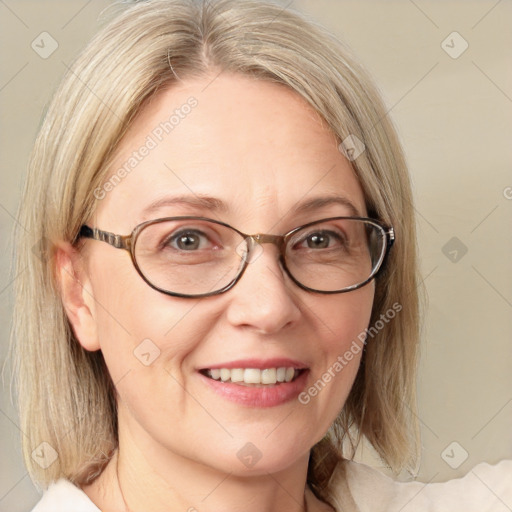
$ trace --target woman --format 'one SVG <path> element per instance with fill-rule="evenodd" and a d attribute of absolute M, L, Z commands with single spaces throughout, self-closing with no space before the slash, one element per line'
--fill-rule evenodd
<path fill-rule="evenodd" d="M 264 2 L 152 0 L 128 6 L 90 42 L 65 78 L 50 107 L 35 146 L 22 207 L 18 265 L 29 270 L 19 278 L 15 329 L 18 346 L 20 412 L 25 458 L 34 480 L 49 489 L 35 510 L 131 511 L 198 510 L 309 510 L 428 510 L 438 499 L 448 503 L 473 484 L 466 479 L 419 492 L 424 484 L 398 484 L 349 460 L 363 435 L 394 470 L 414 467 L 417 455 L 414 382 L 418 337 L 418 288 L 413 210 L 407 170 L 397 138 L 374 86 L 346 49 L 321 30 L 288 11 Z M 480 468 L 494 483 L 501 500 L 507 499 L 501 466 Z M 471 503 L 489 504 L 494 495 L 473 493 Z"/>

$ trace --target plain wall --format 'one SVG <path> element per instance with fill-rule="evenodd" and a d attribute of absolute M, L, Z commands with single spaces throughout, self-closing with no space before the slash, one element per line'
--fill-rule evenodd
<path fill-rule="evenodd" d="M 295 8 L 311 16 L 348 43 L 373 75 L 385 99 L 405 147 L 415 191 L 422 273 L 430 302 L 423 319 L 424 330 L 419 378 L 419 417 L 422 428 L 423 455 L 419 475 L 421 481 L 442 481 L 465 474 L 480 461 L 494 463 L 504 458 L 512 458 L 512 265 L 512 180 L 510 138 L 512 130 L 511 1 L 411 1 L 297 0 L 280 2 L 284 8 Z M 0 119 L 1 125 L 0 164 L 0 358 L 6 359 L 12 307 L 11 235 L 29 153 L 45 107 L 72 58 L 96 30 L 99 13 L 112 2 L 105 0 L 55 1 L 13 0 L 0 3 Z M 21 461 L 17 418 L 9 394 L 9 377 L 6 371 L 0 405 L 1 458 L 0 475 L 0 511 L 28 511 L 39 498 Z M 42 32 L 48 32 L 59 46 L 48 58 L 43 58 L 31 48 L 32 41 L 40 41 Z M 361 447 L 359 458 L 379 467 L 369 448 Z"/>

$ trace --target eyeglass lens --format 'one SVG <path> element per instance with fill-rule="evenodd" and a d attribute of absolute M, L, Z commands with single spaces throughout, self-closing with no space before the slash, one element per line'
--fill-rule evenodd
<path fill-rule="evenodd" d="M 214 292 L 223 288 L 236 279 L 245 266 L 250 244 L 242 235 L 232 228 L 211 221 L 191 219 L 180 219 L 163 221 L 147 225 L 139 232 L 135 243 L 134 256 L 140 271 L 148 282 L 162 290 L 185 295 L 195 295 Z M 342 290 L 367 281 L 377 270 L 384 256 L 386 239 L 385 232 L 379 225 L 360 219 L 339 218 L 322 221 L 293 232 L 287 239 L 284 257 L 286 267 L 294 279 L 310 289 L 327 292 Z"/>

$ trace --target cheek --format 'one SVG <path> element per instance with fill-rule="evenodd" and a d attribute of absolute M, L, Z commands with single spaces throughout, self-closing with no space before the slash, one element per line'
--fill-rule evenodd
<path fill-rule="evenodd" d="M 323 424 L 322 431 L 332 423 L 341 410 L 347 398 L 357 373 L 361 359 L 364 346 L 365 332 L 370 320 L 374 295 L 374 285 L 371 283 L 361 289 L 337 296 L 333 296 L 332 300 L 320 301 L 312 311 L 312 315 L 316 318 L 319 336 L 317 338 L 319 356 L 317 365 L 312 370 L 308 385 L 297 401 L 308 410 L 310 414 L 322 419 Z"/>
<path fill-rule="evenodd" d="M 312 314 L 317 320 L 319 331 L 323 333 L 322 340 L 322 347 L 326 354 L 332 354 L 348 348 L 354 340 L 364 340 L 364 333 L 370 321 L 374 297 L 374 283 L 372 282 L 357 290 L 342 294 L 330 296 L 325 300 L 319 300 L 312 309 Z"/>
<path fill-rule="evenodd" d="M 142 370 L 146 380 L 148 367 L 154 368 L 169 369 L 180 368 L 182 362 L 203 336 L 203 330 L 208 328 L 203 324 L 192 322 L 194 303 L 164 295 L 148 286 L 131 266 L 131 262 L 122 262 L 115 265 L 105 265 L 96 269 L 94 282 L 95 316 L 101 348 L 114 383 L 130 372 L 132 380 Z"/>
<path fill-rule="evenodd" d="M 148 431 L 153 431 L 155 420 L 167 425 L 181 421 L 187 409 L 188 399 L 185 390 L 188 386 L 187 375 L 190 371 L 190 356 L 204 337 L 209 327 L 208 317 L 198 322 L 195 303 L 164 295 L 148 286 L 140 277 L 129 269 L 116 268 L 110 274 L 110 282 L 120 283 L 116 288 L 109 286 L 105 275 L 95 291 L 105 308 L 100 307 L 98 311 L 98 324 L 101 348 L 109 373 L 116 389 L 119 411 L 124 411 L 124 420 L 132 424 L 132 419 Z"/>

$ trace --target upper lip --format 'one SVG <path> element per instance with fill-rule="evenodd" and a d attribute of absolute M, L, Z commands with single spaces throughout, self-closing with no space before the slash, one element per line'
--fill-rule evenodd
<path fill-rule="evenodd" d="M 252 359 L 244 359 L 220 363 L 200 368 L 204 370 L 209 369 L 220 369 L 224 368 L 228 369 L 241 368 L 248 368 L 261 369 L 285 367 L 291 367 L 297 369 L 304 369 L 308 368 L 307 364 L 300 361 L 287 358 L 282 358 L 260 359 L 250 358 Z"/>

